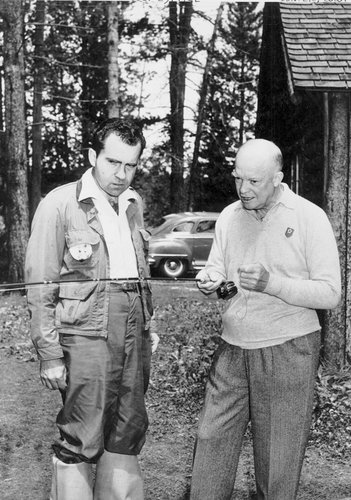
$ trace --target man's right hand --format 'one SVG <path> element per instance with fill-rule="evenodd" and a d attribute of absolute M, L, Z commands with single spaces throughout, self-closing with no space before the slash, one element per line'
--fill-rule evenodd
<path fill-rule="evenodd" d="M 219 273 L 215 271 L 207 271 L 203 269 L 196 276 L 197 281 L 198 279 L 197 285 L 200 291 L 207 295 L 211 294 L 218 289 L 221 284 L 225 281 L 224 277 Z"/>
<path fill-rule="evenodd" d="M 63 357 L 58 359 L 48 360 L 40 360 L 40 375 L 41 381 L 48 389 L 55 390 L 59 389 L 64 390 L 67 385 L 66 380 L 67 372 Z"/>

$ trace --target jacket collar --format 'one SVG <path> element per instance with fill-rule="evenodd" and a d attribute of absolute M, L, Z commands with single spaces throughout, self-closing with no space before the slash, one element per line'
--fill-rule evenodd
<path fill-rule="evenodd" d="M 83 181 L 81 177 L 77 182 L 76 193 L 76 197 L 78 202 L 83 204 L 85 210 L 87 214 L 87 220 L 90 226 L 94 229 L 100 234 L 103 234 L 102 226 L 97 216 L 98 211 L 96 210 L 95 206 L 91 197 L 80 199 L 81 191 L 82 193 Z M 142 219 L 141 210 L 139 209 L 138 196 L 133 188 L 128 188 L 128 198 L 129 204 L 127 208 L 126 213 L 130 228 L 134 229 L 135 225 L 138 227 L 142 227 L 143 223 Z"/>

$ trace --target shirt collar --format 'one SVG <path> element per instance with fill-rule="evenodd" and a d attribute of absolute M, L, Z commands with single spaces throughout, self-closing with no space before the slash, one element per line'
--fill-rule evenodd
<path fill-rule="evenodd" d="M 79 202 L 84 200 L 88 198 L 97 199 L 102 199 L 106 200 L 107 197 L 97 184 L 92 173 L 93 168 L 89 168 L 83 175 L 81 179 L 82 183 L 82 187 L 78 199 Z M 137 199 L 137 195 L 133 189 L 129 187 L 129 188 L 122 193 L 118 198 L 120 204 L 126 205 L 129 201 L 133 199 Z"/>
<path fill-rule="evenodd" d="M 283 187 L 280 197 L 277 202 L 278 205 L 280 203 L 288 208 L 294 209 L 296 205 L 296 195 L 289 187 L 286 183 L 281 183 L 282 189 Z"/>
<path fill-rule="evenodd" d="M 289 187 L 286 183 L 281 183 L 281 192 L 279 197 L 277 201 L 274 206 L 281 204 L 288 208 L 293 209 L 295 208 L 296 204 L 295 199 L 296 201 L 296 195 Z M 245 210 L 240 200 L 238 200 L 235 207 L 236 210 Z"/>

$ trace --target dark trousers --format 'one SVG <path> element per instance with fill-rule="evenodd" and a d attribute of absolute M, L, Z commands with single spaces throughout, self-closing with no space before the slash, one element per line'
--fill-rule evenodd
<path fill-rule="evenodd" d="M 250 419 L 252 428 L 257 495 L 258 500 L 295 500 L 305 449 L 308 438 L 311 420 L 315 379 L 318 364 L 320 344 L 320 332 L 315 332 L 279 345 L 261 349 L 245 350 L 222 341 L 215 354 L 208 381 L 204 406 L 200 420 L 193 470 L 191 493 L 191 500 L 228 500 L 232 498 L 237 467 L 244 434 Z"/>
<path fill-rule="evenodd" d="M 144 443 L 148 422 L 144 399 L 144 394 L 148 384 L 150 368 L 151 348 L 149 334 L 144 331 L 144 323 L 140 296 L 134 292 L 125 292 L 112 287 L 110 300 L 108 338 L 61 334 L 61 341 L 68 373 L 68 386 L 63 396 L 64 404 L 56 419 L 61 437 L 53 446 L 55 453 L 59 459 L 66 463 L 89 462 L 96 462 L 105 449 L 110 452 L 128 455 L 138 455 Z"/>

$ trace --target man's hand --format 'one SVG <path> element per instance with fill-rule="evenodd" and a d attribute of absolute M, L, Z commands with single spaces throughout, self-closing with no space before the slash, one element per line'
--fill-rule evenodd
<path fill-rule="evenodd" d="M 265 290 L 269 280 L 270 274 L 264 267 L 263 264 L 256 263 L 240 266 L 238 270 L 239 272 L 239 283 L 241 287 L 248 290 L 252 290 L 261 292 Z"/>
<path fill-rule="evenodd" d="M 60 389 L 63 390 L 67 387 L 66 379 L 67 371 L 63 358 L 58 359 L 48 360 L 41 360 L 40 365 L 40 374 L 41 382 L 48 388 L 52 390 Z"/>
<path fill-rule="evenodd" d="M 221 274 L 215 271 L 211 271 L 201 270 L 196 276 L 197 281 L 198 279 L 197 285 L 200 291 L 207 295 L 213 293 L 225 280 Z"/>
<path fill-rule="evenodd" d="M 156 333 L 152 332 L 151 334 L 150 332 L 151 350 L 152 354 L 154 354 L 156 352 L 160 339 L 158 335 Z"/>

